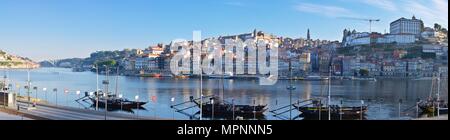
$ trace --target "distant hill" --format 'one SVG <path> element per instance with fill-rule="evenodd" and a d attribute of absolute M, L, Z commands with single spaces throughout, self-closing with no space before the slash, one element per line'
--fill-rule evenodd
<path fill-rule="evenodd" d="M 11 68 L 16 69 L 35 68 L 39 68 L 40 66 L 38 63 L 34 62 L 30 59 L 25 57 L 22 57 L 14 55 L 9 54 L 2 50 L 0 50 L 0 69 Z"/>

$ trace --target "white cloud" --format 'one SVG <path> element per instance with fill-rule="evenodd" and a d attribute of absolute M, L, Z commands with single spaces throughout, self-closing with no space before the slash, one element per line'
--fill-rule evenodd
<path fill-rule="evenodd" d="M 341 7 L 325 5 L 312 4 L 306 3 L 303 3 L 296 5 L 295 8 L 297 11 L 310 13 L 322 15 L 330 17 L 348 17 L 355 16 L 355 14 L 351 11 L 347 9 Z"/>

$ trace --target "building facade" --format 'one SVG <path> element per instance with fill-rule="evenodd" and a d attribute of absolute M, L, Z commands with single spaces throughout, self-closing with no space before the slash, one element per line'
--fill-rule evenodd
<path fill-rule="evenodd" d="M 422 20 L 418 19 L 417 20 L 415 16 L 413 16 L 412 19 L 401 18 L 395 21 L 390 24 L 390 33 L 393 34 L 413 34 L 417 36 L 418 37 L 420 36 L 423 30 L 424 26 L 424 24 Z"/>

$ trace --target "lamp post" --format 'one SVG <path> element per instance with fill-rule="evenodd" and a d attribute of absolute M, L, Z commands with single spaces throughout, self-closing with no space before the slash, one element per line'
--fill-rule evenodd
<path fill-rule="evenodd" d="M 401 100 L 403 99 L 399 99 L 398 106 L 398 114 L 399 120 L 401 117 L 401 105 L 403 101 Z"/>
<path fill-rule="evenodd" d="M 212 108 L 212 113 L 211 120 L 214 120 L 214 99 L 212 98 L 210 98 L 210 100 Z"/>
<path fill-rule="evenodd" d="M 35 98 L 34 103 L 35 105 L 38 99 L 38 88 L 39 87 L 35 86 L 34 85 L 33 90 L 35 90 Z"/>
<path fill-rule="evenodd" d="M 419 118 L 419 105 L 421 101 L 421 100 L 419 97 L 416 101 L 416 118 Z"/>
<path fill-rule="evenodd" d="M 290 77 L 291 77 L 289 81 L 289 86 L 287 88 L 289 91 L 289 120 L 292 120 L 292 91 L 296 89 L 296 88 L 297 87 L 293 86 L 293 81 L 292 83 L 293 79 L 292 78 L 293 74 L 292 69 L 292 63 L 290 59 L 289 62 L 289 67 Z"/>
<path fill-rule="evenodd" d="M 254 115 L 254 120 L 256 120 L 256 100 L 253 100 L 253 115 Z M 293 107 L 291 106 L 291 107 Z M 292 104 L 291 104 L 292 105 Z"/>
<path fill-rule="evenodd" d="M 122 101 L 120 102 L 121 106 L 121 112 L 123 109 L 123 102 Z M 121 94 L 118 95 L 120 100 L 121 99 L 123 98 L 123 95 Z"/>
<path fill-rule="evenodd" d="M 363 112 L 364 100 L 361 100 L 360 113 L 360 120 L 363 120 Z"/>
<path fill-rule="evenodd" d="M 437 81 L 437 116 L 440 117 L 440 79 L 441 75 L 439 71 Z"/>
<path fill-rule="evenodd" d="M 99 108 L 98 106 L 99 102 L 98 104 L 99 100 L 99 95 L 98 97 L 99 91 L 99 70 L 98 65 L 97 63 L 95 67 L 96 69 L 96 96 L 95 94 L 96 98 L 96 110 L 100 109 Z"/>
<path fill-rule="evenodd" d="M 106 80 L 103 81 L 103 83 L 105 87 L 105 92 L 103 93 L 105 105 L 105 121 L 107 118 L 108 105 L 108 101 L 109 95 L 108 97 L 109 92 L 108 94 L 109 90 L 109 70 L 107 65 L 102 65 L 105 67 L 106 71 Z"/>
<path fill-rule="evenodd" d="M 45 96 L 44 94 L 45 98 L 45 101 L 48 102 L 47 95 L 47 88 L 43 88 L 42 91 L 43 89 Z"/>
<path fill-rule="evenodd" d="M 235 108 L 234 99 L 232 99 L 232 115 L 234 121 L 235 119 Z"/>
<path fill-rule="evenodd" d="M 137 120 L 139 120 L 139 96 L 137 95 L 135 96 L 135 100 L 137 103 L 137 111 L 136 116 L 137 114 Z"/>
<path fill-rule="evenodd" d="M 18 91 L 18 96 L 20 96 L 20 91 L 21 87 L 19 83 L 16 83 L 16 87 Z"/>
<path fill-rule="evenodd" d="M 7 88 L 8 92 L 9 94 L 10 92 L 13 93 L 15 92 L 10 90 L 14 88 L 11 88 L 14 86 L 12 84 L 8 84 L 8 90 Z M 13 103 L 14 105 L 15 100 L 14 98 Z M 13 95 L 15 95 L 14 93 Z"/>
<path fill-rule="evenodd" d="M 67 89 L 64 90 L 64 91 L 66 98 L 66 106 L 69 106 L 69 100 L 68 102 L 69 98 L 68 100 L 69 93 L 69 90 Z"/>
<path fill-rule="evenodd" d="M 54 87 L 53 92 L 55 92 L 55 105 L 58 106 L 58 97 L 57 88 L 55 88 Z"/>
<path fill-rule="evenodd" d="M 3 107 L 6 108 L 6 93 L 8 92 L 5 91 L 7 88 L 6 80 L 7 78 L 6 73 L 4 76 L 4 80 L 2 89 L 0 90 L 4 91 L 3 97 Z"/>
<path fill-rule="evenodd" d="M 339 109 L 341 110 L 339 112 L 340 118 L 341 121 L 343 118 L 343 114 L 342 110 L 343 104 L 343 100 L 341 100 Z"/>
<path fill-rule="evenodd" d="M 80 99 L 80 95 L 81 91 L 76 91 L 76 95 L 78 96 L 78 99 Z M 80 104 L 78 104 L 79 109 L 80 108 Z"/>
<path fill-rule="evenodd" d="M 175 98 L 173 96 L 171 99 L 171 106 L 175 105 L 174 104 Z M 173 120 L 175 120 L 174 115 L 175 117 L 175 111 L 174 109 L 172 114 Z"/>
<path fill-rule="evenodd" d="M 94 92 L 89 92 L 89 96 L 91 97 L 94 96 Z M 97 102 L 92 102 L 95 104 Z M 96 109 L 95 107 L 94 109 Z"/>
<path fill-rule="evenodd" d="M 30 96 L 30 90 L 31 86 L 30 75 L 30 70 L 28 67 L 27 74 L 27 86 L 25 86 L 27 90 L 27 98 L 28 102 L 27 100 L 28 106 L 29 108 L 30 106 L 31 99 Z"/>

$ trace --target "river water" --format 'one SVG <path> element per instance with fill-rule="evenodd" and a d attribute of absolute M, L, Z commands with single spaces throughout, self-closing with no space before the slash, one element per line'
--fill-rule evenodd
<path fill-rule="evenodd" d="M 339 104 L 343 101 L 344 106 L 359 106 L 364 99 L 364 104 L 369 106 L 369 110 L 367 114 L 367 119 L 375 120 L 378 119 L 406 119 L 415 116 L 415 108 L 408 111 L 404 111 L 415 105 L 417 98 L 425 99 L 430 95 L 431 87 L 431 80 L 378 79 L 376 82 L 372 81 L 333 80 L 331 88 L 332 104 Z M 141 116 L 149 116 L 169 119 L 173 118 L 187 120 L 191 118 L 181 113 L 177 113 L 170 106 L 181 102 L 188 101 L 190 96 L 199 97 L 200 82 L 199 79 L 180 79 L 164 78 L 160 79 L 154 78 L 130 77 L 118 76 L 118 93 L 131 100 L 134 100 L 135 96 L 139 94 L 140 101 L 148 101 L 144 110 L 120 111 L 115 111 L 122 113 L 131 113 Z M 71 69 L 53 68 L 43 68 L 39 69 L 31 70 L 31 79 L 32 87 L 37 86 L 38 88 L 37 94 L 38 98 L 45 99 L 51 104 L 55 104 L 57 100 L 58 104 L 69 106 L 89 109 L 93 109 L 89 103 L 83 102 L 80 103 L 73 101 L 78 98 L 75 91 L 82 91 L 81 97 L 85 91 L 95 91 L 96 87 L 96 74 L 91 72 L 72 72 Z M 203 93 L 206 95 L 215 95 L 223 98 L 229 101 L 233 99 L 236 104 L 253 104 L 268 105 L 269 111 L 289 104 L 289 91 L 285 88 L 289 85 L 289 81 L 278 81 L 277 85 L 269 86 L 260 86 L 256 80 L 238 80 L 224 79 L 222 85 L 222 80 L 218 79 L 204 79 L 203 84 Z M 313 98 L 326 98 L 328 87 L 327 81 L 295 81 L 296 90 L 292 91 L 292 102 Z M 23 87 L 26 83 L 27 79 L 27 70 L 9 70 L 4 72 L 13 86 L 15 91 L 20 91 L 21 95 L 27 94 Z M 441 99 L 448 100 L 447 82 L 445 80 L 441 87 Z M 116 76 L 109 76 L 111 82 L 109 90 L 115 93 L 115 82 Z M 263 119 L 274 120 L 280 120 L 267 110 Z M 186 110 L 186 113 L 193 114 L 199 109 L 194 108 Z M 400 98 L 403 102 L 400 104 L 401 116 L 398 115 Z M 99 76 L 100 82 L 107 78 L 104 76 Z M 54 87 L 58 89 L 57 93 L 53 92 Z M 31 96 L 36 96 L 34 89 Z M 47 88 L 47 92 L 42 91 L 43 88 Z M 299 113 L 293 111 L 294 116 Z M 188 103 L 183 107 L 189 107 Z M 287 112 L 284 116 L 290 116 Z M 101 89 L 105 88 L 99 84 Z M 57 99 L 55 94 L 59 94 Z M 63 92 L 67 89 L 68 93 Z M 175 101 L 171 102 L 172 97 Z"/>

